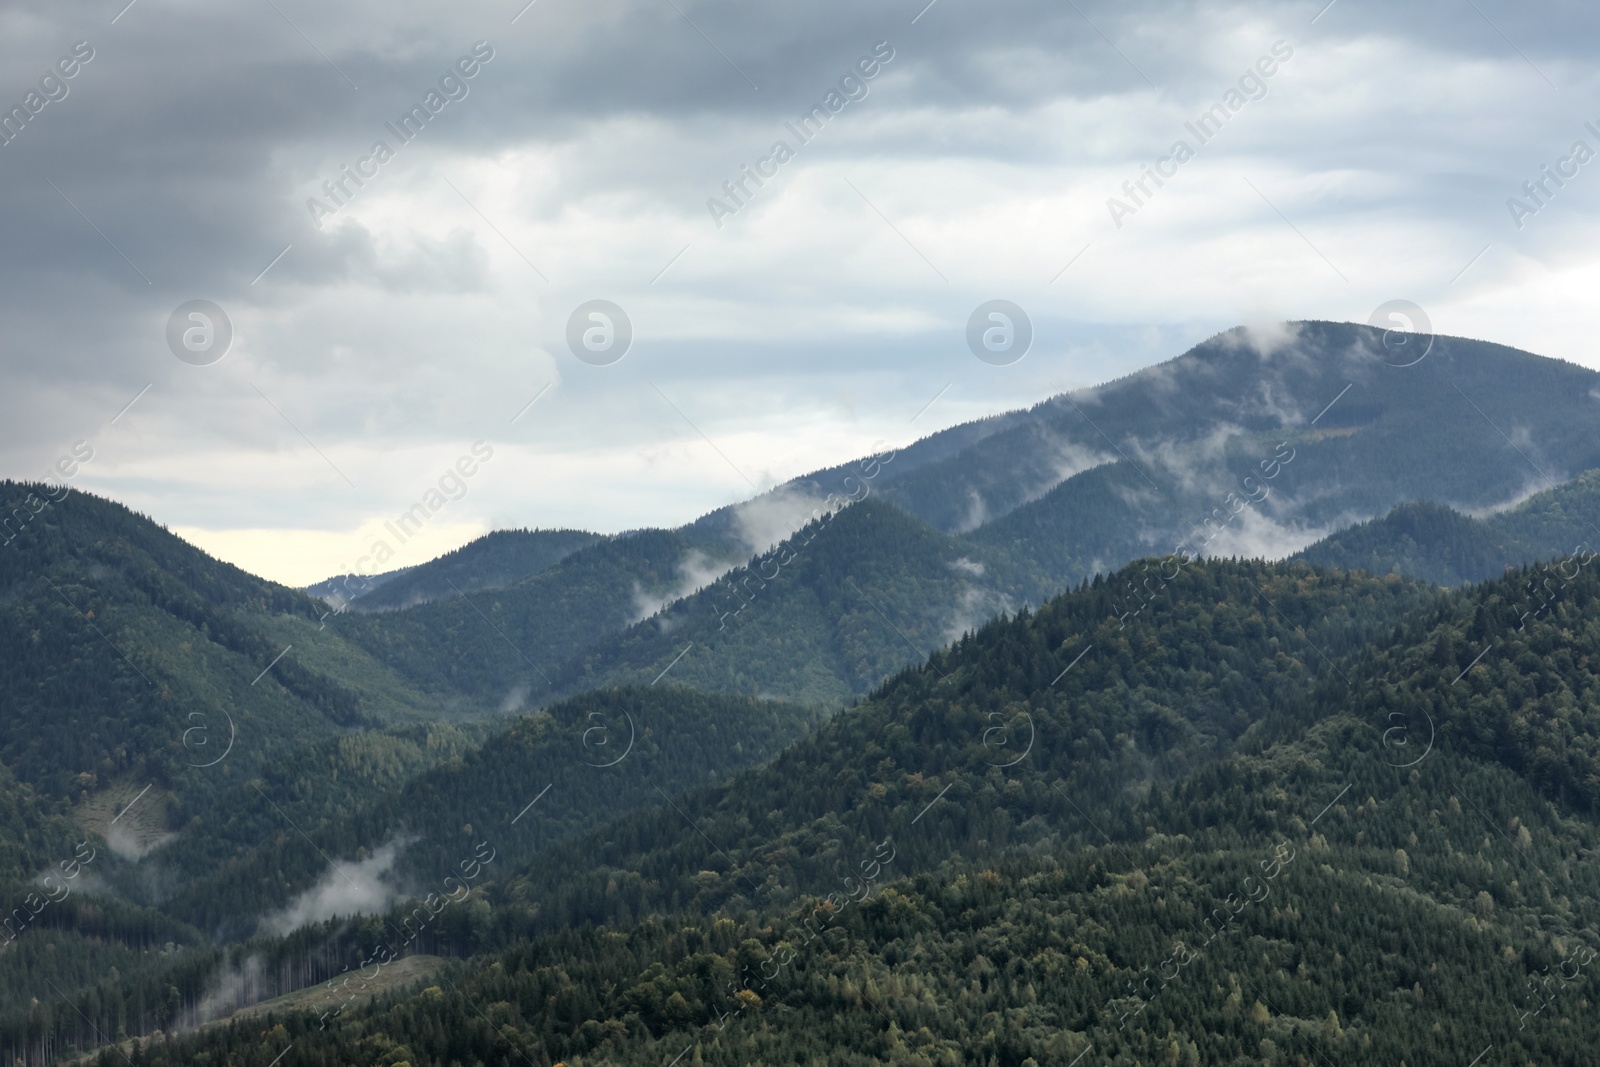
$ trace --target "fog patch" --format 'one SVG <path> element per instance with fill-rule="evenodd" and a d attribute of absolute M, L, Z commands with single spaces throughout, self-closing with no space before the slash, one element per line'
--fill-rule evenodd
<path fill-rule="evenodd" d="M 1090 470 L 1115 462 L 1117 457 L 1067 439 L 1048 431 L 1042 431 L 1048 453 L 1040 458 L 1050 469 L 1042 481 L 1024 491 L 1023 503 L 1030 503 L 1041 498 L 1075 476 Z"/>
<path fill-rule="evenodd" d="M 1178 480 L 1180 491 L 1208 496 L 1215 495 L 1231 486 L 1232 476 L 1225 466 L 1230 441 L 1245 434 L 1244 428 L 1231 422 L 1219 422 L 1202 435 L 1180 442 L 1173 439 L 1163 439 L 1149 446 L 1136 439 L 1128 443 L 1140 463 L 1158 467 Z"/>
<path fill-rule="evenodd" d="M 1504 500 L 1475 508 L 1459 505 L 1449 505 L 1473 519 L 1481 519 L 1516 509 L 1532 498 L 1547 490 L 1549 486 L 1540 479 L 1529 476 L 1520 487 Z"/>
<path fill-rule="evenodd" d="M 795 487 L 781 487 L 758 498 L 735 506 L 733 512 L 735 528 L 744 548 L 755 556 L 763 553 L 785 540 L 813 519 L 813 513 L 828 510 L 826 499 Z"/>
<path fill-rule="evenodd" d="M 1260 384 L 1258 399 L 1254 405 L 1263 413 L 1277 421 L 1279 428 L 1298 427 L 1307 417 L 1294 397 L 1286 396 L 1281 399 L 1277 396 L 1277 390 L 1286 389 L 1281 381 L 1273 380 L 1263 380 Z"/>
<path fill-rule="evenodd" d="M 957 525 L 956 532 L 965 533 L 972 531 L 985 524 L 988 520 L 989 516 L 987 504 L 975 489 L 968 489 L 969 497 L 967 514 Z"/>
<path fill-rule="evenodd" d="M 939 642 L 941 646 L 953 644 L 969 632 L 974 632 L 984 623 L 996 616 L 1011 610 L 1011 603 L 1008 597 L 972 583 L 967 583 L 963 589 L 959 599 L 945 625 Z"/>
<path fill-rule="evenodd" d="M 1160 502 L 1164 499 L 1147 481 L 1142 479 L 1123 484 L 1114 481 L 1108 483 L 1107 488 L 1115 497 L 1132 510 L 1139 511 Z"/>
<path fill-rule="evenodd" d="M 699 549 L 690 549 L 679 563 L 679 581 L 665 592 L 649 593 L 636 581 L 633 585 L 634 613 L 628 623 L 635 624 L 654 615 L 667 605 L 690 595 L 707 586 L 732 569 L 731 565 L 714 561 Z"/>
<path fill-rule="evenodd" d="M 400 894 L 389 877 L 400 852 L 412 839 L 395 839 L 380 847 L 365 860 L 336 862 L 314 886 L 299 895 L 283 911 L 262 920 L 262 926 L 267 932 L 281 936 L 301 927 L 339 916 L 380 913 L 387 909 Z"/>
<path fill-rule="evenodd" d="M 508 691 L 500 706 L 501 714 L 512 714 L 522 709 L 525 705 L 530 692 L 530 687 L 525 684 L 517 684 Z"/>
<path fill-rule="evenodd" d="M 237 965 L 221 969 L 212 976 L 194 1012 L 196 1025 L 229 1016 L 239 1009 L 258 1002 L 263 998 L 261 958 L 253 953 Z"/>
<path fill-rule="evenodd" d="M 1273 358 L 1283 351 L 1297 349 L 1301 338 L 1302 324 L 1285 321 L 1272 321 L 1245 325 L 1222 334 L 1222 342 L 1225 347 L 1252 351 L 1262 360 Z"/>
<path fill-rule="evenodd" d="M 1285 559 L 1324 538 L 1349 526 L 1350 522 L 1343 518 L 1321 526 L 1309 526 L 1277 522 L 1257 508 L 1250 507 L 1241 512 L 1196 554 L 1208 557 L 1236 557 L 1274 561 Z"/>
<path fill-rule="evenodd" d="M 1153 402 L 1158 403 L 1177 395 L 1187 383 L 1187 379 L 1205 368 L 1181 362 L 1181 357 L 1142 369 L 1124 379 L 1103 385 L 1073 396 L 1080 406 L 1098 405 L 1103 402 L 1103 395 L 1110 387 L 1128 380 L 1136 381 L 1146 389 Z"/>

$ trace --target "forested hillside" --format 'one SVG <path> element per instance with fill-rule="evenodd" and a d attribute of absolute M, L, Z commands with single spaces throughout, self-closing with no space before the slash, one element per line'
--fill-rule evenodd
<path fill-rule="evenodd" d="M 547 702 L 560 692 L 551 682 L 562 661 L 591 644 L 655 612 L 661 605 L 688 594 L 733 561 L 734 557 L 713 555 L 708 548 L 672 531 L 647 530 L 601 541 L 571 553 L 543 571 L 510 586 L 457 595 L 401 611 L 372 614 L 347 613 L 330 620 L 329 628 L 422 688 L 449 690 L 512 712 L 526 703 Z"/>
<path fill-rule="evenodd" d="M 1102 826 L 1119 824 L 1132 798 L 1230 752 L 1243 738 L 1312 692 L 1319 678 L 1438 594 L 1414 583 L 1318 574 L 1305 566 L 1213 563 L 1176 568 L 1140 611 L 1123 610 L 1123 586 L 1143 570 L 1088 584 L 1033 612 L 991 623 L 893 681 L 761 769 L 701 798 L 688 811 L 735 865 L 726 869 L 669 809 L 610 830 L 605 843 L 578 842 L 586 873 L 560 862 L 531 871 L 509 889 L 513 899 L 537 902 L 540 921 L 553 927 L 684 907 L 733 907 L 827 888 L 836 864 L 910 821 L 937 796 L 943 798 L 919 820 L 918 834 L 899 843 L 901 870 L 976 846 L 1024 847 L 1059 831 L 1060 820 L 1076 804 Z"/>
<path fill-rule="evenodd" d="M 496 530 L 430 562 L 412 567 L 373 587 L 358 577 L 336 584 L 321 595 L 332 603 L 358 611 L 380 611 L 412 606 L 472 591 L 509 586 L 550 568 L 572 553 L 600 540 L 598 535 L 572 530 Z"/>
<path fill-rule="evenodd" d="M 1378 329 L 1349 323 L 1301 322 L 1273 330 L 1230 329 L 1169 361 L 1116 381 L 937 433 L 907 445 L 887 441 L 871 455 L 791 480 L 749 501 L 713 512 L 676 531 L 645 531 L 580 547 L 543 573 L 464 602 L 458 592 L 424 606 L 344 626 L 361 647 L 424 687 L 465 692 L 477 703 L 548 702 L 597 682 L 650 681 L 692 641 L 697 645 L 677 667 L 713 689 L 835 702 L 852 697 L 995 612 L 1037 603 L 1085 579 L 1161 553 L 1281 558 L 1338 531 L 1414 502 L 1432 502 L 1474 511 L 1496 508 L 1600 465 L 1600 441 L 1592 433 L 1600 375 L 1582 367 L 1479 341 L 1435 336 L 1425 361 L 1393 366 Z M 816 607 L 855 612 L 823 583 L 795 601 L 795 634 L 733 637 L 716 625 L 727 654 L 704 659 L 706 640 L 660 641 L 660 609 L 701 629 L 707 611 L 720 620 L 788 565 L 778 542 L 810 541 L 807 524 L 863 498 L 890 504 L 925 527 L 913 539 L 905 527 L 888 536 L 917 542 L 922 555 L 901 565 L 930 595 L 880 612 L 906 635 L 893 637 L 904 657 L 860 626 L 838 639 Z M 1506 563 L 1517 564 L 1548 555 L 1557 523 L 1521 547 L 1508 547 Z M 407 603 L 404 576 L 369 596 L 374 607 Z M 1448 559 L 1437 567 L 1418 558 L 1410 574 L 1439 580 L 1456 574 Z M 745 654 L 787 641 L 777 666 Z M 677 604 L 728 568 L 719 592 Z M 953 552 L 966 571 L 941 575 Z M 1472 549 L 1468 565 L 1486 565 L 1486 550 Z M 461 550 L 465 557 L 487 550 L 487 539 Z M 1367 548 L 1355 554 L 1378 567 Z"/>
<path fill-rule="evenodd" d="M 218 820 L 247 825 L 197 826 L 168 861 L 217 873 L 199 876 L 161 903 L 162 911 L 228 940 L 254 935 L 267 919 L 328 874 L 330 861 L 355 863 L 393 845 L 394 863 L 371 877 L 396 888 L 432 886 L 445 877 L 482 836 L 492 840 L 502 871 L 592 827 L 767 760 L 821 722 L 825 714 L 815 708 L 700 693 L 664 683 L 655 687 L 599 690 L 520 718 L 476 748 L 385 787 L 346 793 L 336 775 L 330 780 L 310 761 L 263 776 L 270 793 L 304 801 L 307 808 L 331 813 L 315 819 L 294 819 L 300 836 L 284 823 L 294 812 L 241 802 L 223 805 Z M 234 850 L 217 868 L 205 842 L 212 838 L 257 841 L 256 848 Z M 329 789 L 341 793 L 337 805 L 314 797 Z"/>
<path fill-rule="evenodd" d="M 1547 571 L 1525 571 L 1465 594 L 1284 566 L 1212 562 L 1183 567 L 1136 616 L 1113 612 L 1111 583 L 1093 583 L 1022 617 L 992 623 L 919 669 L 907 671 L 768 765 L 612 823 L 486 889 L 472 945 L 507 944 L 446 971 L 422 989 L 332 1015 L 288 1015 L 141 1046 L 146 1063 L 266 1062 L 286 1048 L 301 1062 L 552 1063 L 861 1063 L 1070 1062 L 1092 1049 L 1103 1063 L 1468 1062 L 1489 1047 L 1510 1062 L 1580 1063 L 1597 1034 L 1587 986 L 1599 876 L 1585 859 L 1600 843 L 1582 752 L 1597 736 L 1583 714 L 1600 660 L 1600 580 L 1581 565 L 1537 615 L 1522 604 Z M 1548 759 L 1554 738 L 1583 744 L 1566 761 Z"/>
<path fill-rule="evenodd" d="M 0 555 L 0 889 L 9 895 L 0 954 L 0 1058 L 30 1067 L 85 1053 L 108 1063 L 482 1065 L 765 1063 L 1189 1064 L 1587 1062 L 1600 826 L 1600 545 L 1600 442 L 1591 431 L 1594 372 L 1489 344 L 1439 337 L 1425 362 L 1395 368 L 1369 327 L 1302 322 L 1275 333 L 1233 330 L 1149 371 L 819 471 L 673 531 L 498 531 L 339 605 L 230 568 L 117 504 L 75 492 L 41 508 L 42 486 L 0 485 L 8 536 Z"/>
<path fill-rule="evenodd" d="M 777 547 L 750 560 L 701 591 L 569 659 L 554 678 L 559 688 L 578 691 L 602 682 L 628 680 L 646 684 L 664 672 L 681 683 L 713 690 L 763 694 L 824 704 L 839 704 L 865 692 L 895 671 L 1002 611 L 1018 606 L 1020 598 L 1006 560 L 957 536 L 943 534 L 889 505 L 868 499 L 813 521 Z"/>
<path fill-rule="evenodd" d="M 1298 553 L 1297 557 L 1324 566 L 1363 570 L 1372 574 L 1397 573 L 1445 585 L 1459 585 L 1496 578 L 1508 569 L 1569 554 L 1580 549 L 1600 545 L 1600 471 L 1589 471 L 1568 483 L 1536 494 L 1512 509 L 1475 520 L 1439 503 L 1404 504 L 1383 518 L 1340 531 Z"/>
<path fill-rule="evenodd" d="M 326 609 L 302 593 L 254 577 L 215 560 L 120 505 L 74 493 L 40 513 L 0 555 L 0 675 L 9 710 L 0 720 L 0 759 L 18 775 L 53 797 L 80 801 L 137 781 L 134 791 L 149 783 L 174 798 L 178 826 L 215 796 L 283 751 L 350 731 L 444 718 L 445 701 L 414 687 L 322 626 Z M 5 483 L 3 504 L 18 503 L 32 491 L 28 486 Z M 228 747 L 230 737 L 237 739 L 227 759 L 203 769 Z"/>

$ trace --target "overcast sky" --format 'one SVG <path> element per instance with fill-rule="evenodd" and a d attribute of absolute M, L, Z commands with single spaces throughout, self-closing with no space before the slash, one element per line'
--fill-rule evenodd
<path fill-rule="evenodd" d="M 491 528 L 673 526 L 805 471 L 1169 358 L 1227 326 L 1284 319 L 1366 320 L 1386 300 L 1414 300 L 1439 332 L 1489 339 L 1600 368 L 1595 345 L 1600 166 L 1573 146 L 1598 150 L 1600 11 L 1587 4 L 1466 0 L 1252 4 L 882 0 L 794 5 L 712 0 L 390 2 L 73 0 L 0 8 L 0 109 L 21 109 L 0 152 L 0 353 L 7 413 L 0 421 L 0 474 L 35 480 L 80 440 L 94 451 L 70 484 L 132 505 L 222 558 L 295 585 L 351 568 L 381 524 L 415 504 L 479 440 L 494 451 L 392 564 L 418 563 Z M 991 299 L 1011 300 L 1030 316 L 1035 339 L 1021 361 L 995 366 L 968 351 L 967 319 Z M 623 308 L 634 334 L 624 358 L 604 366 L 578 359 L 566 339 L 573 311 L 598 298 Z M 212 363 L 202 320 L 170 321 L 191 300 L 213 301 L 232 323 L 230 348 Z M 723 191 L 748 168 L 770 172 L 741 204 Z M 830 117 L 808 142 L 789 129 L 816 104 Z M 1521 190 L 1547 166 L 1570 175 L 1532 199 Z M 393 130 L 415 105 L 428 120 L 409 143 Z M 1222 104 L 1205 144 L 1187 127 Z"/>

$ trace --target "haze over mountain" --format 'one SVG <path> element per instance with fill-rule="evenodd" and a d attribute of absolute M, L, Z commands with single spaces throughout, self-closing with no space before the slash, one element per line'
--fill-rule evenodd
<path fill-rule="evenodd" d="M 1230 331 L 1168 362 L 1096 389 L 1070 394 L 794 480 L 745 504 L 716 511 L 677 531 L 639 533 L 637 547 L 591 544 L 535 579 L 503 585 L 470 605 L 439 602 L 431 611 L 355 625 L 351 638 L 425 685 L 443 685 L 419 643 L 445 641 L 483 700 L 544 700 L 607 680 L 647 683 L 665 670 L 720 690 L 811 700 L 842 701 L 998 612 L 1038 603 L 1069 585 L 1141 557 L 1169 552 L 1283 558 L 1332 533 L 1420 500 L 1478 513 L 1506 507 L 1600 464 L 1600 440 L 1589 429 L 1600 410 L 1600 373 L 1487 343 L 1433 336 L 1421 361 L 1375 327 L 1301 323 Z M 1578 519 L 1600 525 L 1595 501 L 1576 501 L 1560 532 L 1540 527 L 1502 553 L 1499 569 L 1571 549 Z M 814 518 L 850 500 L 869 498 L 892 506 L 823 522 Z M 484 589 L 497 588 L 488 575 L 462 579 Z M 505 639 L 485 642 L 487 618 Z"/>
<path fill-rule="evenodd" d="M 0 7 L 0 164 L 8 206 L 0 221 L 0 1067 L 1588 1067 L 1600 1045 L 1600 351 L 1595 345 L 1600 137 L 1593 5 L 1423 0 L 759 4 L 730 0 L 174 3 L 66 1 Z"/>
<path fill-rule="evenodd" d="M 1582 990 L 1599 889 L 1583 858 L 1600 845 L 1600 588 L 1592 564 L 1600 531 L 1600 374 L 1487 343 L 1439 336 L 1407 367 L 1371 326 L 1303 323 L 1227 333 L 1152 369 L 811 474 L 671 531 L 502 530 L 345 599 L 345 576 L 299 592 L 219 562 L 121 504 L 40 484 L 0 484 L 8 540 L 0 553 L 0 889 L 12 904 L 0 955 L 0 1055 L 32 1065 L 92 1052 L 100 1063 L 269 1063 L 284 1051 L 306 1064 L 649 1063 L 1067 1063 L 1094 1047 L 1113 1063 L 1443 1062 L 1493 1046 L 1512 1061 L 1578 1062 L 1595 1035 Z"/>

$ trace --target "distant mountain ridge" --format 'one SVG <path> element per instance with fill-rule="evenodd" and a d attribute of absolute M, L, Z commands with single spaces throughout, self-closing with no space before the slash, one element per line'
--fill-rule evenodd
<path fill-rule="evenodd" d="M 499 530 L 425 563 L 365 579 L 357 574 L 327 580 L 306 590 L 339 608 L 365 612 L 396 610 L 479 589 L 507 587 L 550 568 L 573 552 L 602 540 L 600 535 L 574 530 Z"/>
<path fill-rule="evenodd" d="M 1600 373 L 1490 343 L 1439 336 L 1419 364 L 1394 366 L 1380 330 L 1364 325 L 1306 322 L 1225 332 L 1166 362 L 1104 385 L 937 433 L 910 445 L 810 474 L 673 531 L 636 533 L 653 544 L 649 565 L 605 561 L 606 543 L 579 548 L 548 571 L 514 585 L 482 589 L 480 608 L 440 602 L 417 620 L 400 611 L 361 629 L 358 641 L 399 668 L 422 661 L 418 622 L 469 638 L 471 615 L 480 609 L 502 634 L 459 653 L 486 681 L 476 689 L 548 701 L 600 683 L 647 683 L 663 672 L 717 689 L 803 700 L 844 701 L 992 614 L 1038 603 L 1087 578 L 1163 553 L 1282 558 L 1343 529 L 1422 501 L 1486 511 L 1600 464 L 1600 439 L 1589 428 L 1600 411 Z M 912 526 L 876 509 L 845 521 L 819 518 L 863 498 L 895 508 Z M 1559 550 L 1548 538 L 1518 541 L 1501 564 L 1525 562 Z M 894 559 L 869 551 L 875 536 L 904 546 Z M 778 562 L 802 538 L 812 547 L 794 567 Z M 777 600 L 786 606 L 762 622 L 760 603 Z M 429 675 L 430 687 L 460 686 L 461 681 Z M 853 572 L 856 560 L 880 575 Z"/>
<path fill-rule="evenodd" d="M 1487 581 L 1517 567 L 1583 553 L 1592 554 L 1600 544 L 1600 471 L 1588 471 L 1568 483 L 1535 495 L 1511 509 L 1476 519 L 1443 505 L 1424 502 L 1399 506 L 1384 517 L 1343 530 L 1303 549 L 1296 557 L 1318 565 L 1379 575 L 1396 573 L 1448 586 Z"/>
<path fill-rule="evenodd" d="M 1516 1024 L 1527 981 L 1574 957 L 1600 921 L 1600 714 L 1600 576 L 1585 562 L 1526 567 L 1582 548 L 1600 520 L 1600 375 L 1498 346 L 1441 336 L 1421 364 L 1390 366 L 1377 330 L 1305 323 L 1224 334 L 1157 368 L 810 475 L 673 531 L 505 531 L 385 580 L 383 610 L 345 610 L 221 563 L 118 504 L 76 493 L 39 508 L 36 485 L 0 485 L 0 514 L 30 513 L 0 556 L 0 889 L 30 922 L 0 953 L 0 1054 L 30 1066 L 138 1035 L 137 1063 L 550 1064 L 1073 1063 L 1091 1046 L 1113 1063 L 1469 1062 L 1490 1042 L 1511 1062 L 1583 1062 L 1600 1029 L 1580 994 L 1525 1032 Z M 358 980 L 394 944 L 460 959 L 425 987 L 329 1018 L 298 1010 L 174 1038 L 232 996 Z M 37 908 L 44 877 L 84 842 L 99 852 L 71 898 Z M 1242 912 L 1237 889 L 1271 862 L 1288 873 Z M 1196 953 L 1162 993 L 1180 946 Z M 1229 903 L 1221 937 L 1199 929 Z"/>
<path fill-rule="evenodd" d="M 334 576 L 305 587 L 303 592 L 326 602 L 347 606 L 361 595 L 371 592 L 397 577 L 406 573 L 411 568 L 401 568 L 391 571 L 368 575 L 350 573 Z"/>

